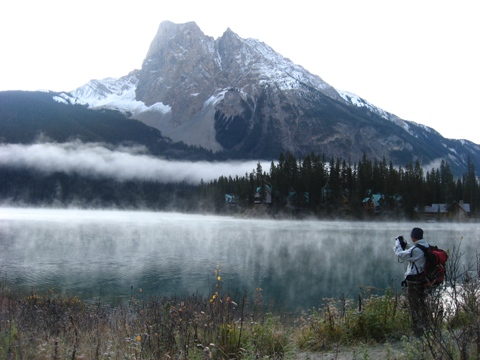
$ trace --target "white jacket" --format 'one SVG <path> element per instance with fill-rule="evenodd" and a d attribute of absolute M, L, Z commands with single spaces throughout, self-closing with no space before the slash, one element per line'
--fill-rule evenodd
<path fill-rule="evenodd" d="M 404 276 L 412 275 L 416 275 L 423 272 L 425 266 L 426 260 L 423 251 L 415 246 L 409 245 L 404 251 L 402 248 L 400 243 L 397 238 L 395 245 L 393 249 L 397 257 L 402 261 L 408 261 L 408 265 Z M 426 247 L 430 247 L 428 243 L 425 239 L 420 239 L 414 244 L 422 245 Z"/>

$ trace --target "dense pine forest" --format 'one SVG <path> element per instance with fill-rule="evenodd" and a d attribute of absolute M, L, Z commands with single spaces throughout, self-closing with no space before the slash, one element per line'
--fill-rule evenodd
<path fill-rule="evenodd" d="M 257 168 L 241 177 L 221 177 L 213 181 L 194 185 L 186 183 L 166 183 L 154 181 L 121 181 L 103 178 L 86 177 L 79 174 L 52 173 L 46 174 L 18 168 L 0 167 L 0 202 L 10 205 L 96 208 L 145 209 L 157 211 L 174 211 L 225 214 L 244 214 L 254 216 L 283 216 L 355 219 L 384 218 L 394 219 L 405 218 L 411 219 L 423 216 L 425 208 L 435 204 L 444 204 L 443 210 L 434 216 L 449 219 L 455 219 L 455 204 L 468 204 L 468 211 L 462 219 L 472 219 L 477 217 L 480 206 L 480 187 L 472 161 L 468 160 L 468 170 L 463 176 L 455 178 L 447 161 L 442 161 L 439 167 L 425 172 L 419 161 L 408 164 L 404 167 L 395 167 L 392 162 L 373 160 L 364 156 L 360 162 L 352 163 L 340 158 L 328 158 L 314 154 L 298 159 L 288 152 L 280 155 L 277 162 L 272 162 L 267 172 L 258 162 Z"/>
<path fill-rule="evenodd" d="M 365 157 L 357 164 L 352 164 L 342 159 L 328 159 L 312 154 L 300 160 L 288 153 L 281 154 L 278 163 L 272 163 L 269 172 L 264 172 L 259 163 L 256 170 L 240 178 L 221 178 L 211 184 L 203 185 L 205 194 L 219 194 L 224 193 L 233 194 L 237 205 L 243 209 L 268 201 L 271 195 L 271 212 L 311 213 L 321 217 L 362 218 L 369 216 L 385 216 L 393 218 L 413 218 L 423 215 L 424 208 L 433 204 L 446 204 L 447 211 L 443 216 L 448 217 L 453 215 L 453 204 L 462 202 L 470 205 L 470 217 L 475 216 L 479 203 L 479 185 L 473 164 L 469 159 L 468 172 L 460 178 L 455 179 L 447 162 L 442 161 L 439 168 L 425 172 L 419 161 L 408 164 L 403 168 L 395 167 L 392 162 L 372 160 Z M 379 202 L 374 210 L 370 205 L 371 201 Z"/>

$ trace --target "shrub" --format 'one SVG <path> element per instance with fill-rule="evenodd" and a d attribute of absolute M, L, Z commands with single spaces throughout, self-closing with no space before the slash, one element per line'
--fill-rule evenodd
<path fill-rule="evenodd" d="M 408 325 L 409 314 L 406 306 L 403 306 L 400 296 L 389 289 L 381 296 L 371 294 L 371 288 L 363 292 L 364 297 L 359 296 L 358 305 L 342 296 L 338 299 L 328 299 L 322 309 L 304 312 L 296 336 L 297 342 L 301 349 L 315 351 L 340 345 L 355 344 L 366 342 L 384 342 L 390 338 L 399 339 Z"/>

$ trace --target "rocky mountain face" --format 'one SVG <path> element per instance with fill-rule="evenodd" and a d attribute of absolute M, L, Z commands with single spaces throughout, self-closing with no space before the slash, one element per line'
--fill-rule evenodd
<path fill-rule="evenodd" d="M 163 135 L 173 140 L 203 147 L 210 150 L 228 152 L 248 158 L 277 159 L 280 152 L 289 151 L 298 156 L 313 152 L 357 161 L 365 154 L 372 158 L 390 158 L 398 166 L 419 158 L 424 164 L 443 158 L 451 162 L 453 167 L 463 167 L 468 156 L 478 160 L 480 146 L 467 141 L 445 139 L 433 129 L 401 119 L 371 104 L 355 95 L 337 90 L 315 75 L 277 53 L 267 45 L 255 39 L 243 39 L 229 29 L 217 40 L 205 35 L 194 22 L 183 24 L 162 22 L 140 69 L 118 79 L 95 80 L 70 93 L 60 95 L 59 101 L 87 105 L 92 108 L 116 109 L 161 131 Z"/>

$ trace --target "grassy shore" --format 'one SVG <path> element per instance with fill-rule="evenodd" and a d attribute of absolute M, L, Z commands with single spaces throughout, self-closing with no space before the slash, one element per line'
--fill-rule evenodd
<path fill-rule="evenodd" d="M 230 294 L 223 291 L 220 275 L 209 296 L 192 295 L 181 298 L 165 298 L 133 296 L 126 303 L 116 306 L 99 303 L 87 303 L 75 297 L 58 296 L 52 290 L 44 294 L 32 293 L 26 295 L 13 291 L 3 283 L 0 287 L 0 359 L 305 359 L 460 359 L 479 358 L 476 346 L 456 347 L 449 329 L 460 338 L 459 329 L 472 328 L 478 324 L 478 313 L 474 322 L 464 311 L 448 321 L 437 322 L 434 327 L 426 329 L 423 337 L 414 337 L 411 331 L 410 313 L 402 295 L 386 289 L 381 295 L 374 295 L 371 288 L 362 289 L 362 296 L 355 300 L 346 298 L 326 299 L 322 308 L 308 309 L 298 314 L 272 312 L 262 301 L 262 289 L 256 289 L 256 295 L 250 300 L 244 293 Z M 438 334 L 446 334 L 441 343 L 450 345 L 444 352 L 436 341 Z M 465 333 L 470 345 L 480 337 L 473 337 Z"/>
<path fill-rule="evenodd" d="M 25 295 L 15 292 L 3 284 L 0 290 L 1 311 L 0 316 L 0 359 L 239 359 L 314 359 L 327 354 L 341 360 L 343 354 L 352 354 L 360 358 L 373 358 L 368 355 L 369 348 L 377 353 L 381 347 L 383 356 L 389 353 L 389 343 L 394 342 L 398 344 L 405 334 L 410 334 L 408 316 L 400 296 L 389 291 L 381 296 L 367 295 L 354 302 L 345 298 L 326 300 L 323 308 L 306 310 L 300 314 L 276 313 L 270 311 L 262 301 L 262 290 L 257 288 L 255 298 L 249 300 L 245 294 L 228 294 L 223 292 L 220 275 L 210 296 L 192 295 L 181 298 L 132 297 L 126 304 L 115 306 L 99 303 L 86 303 L 75 297 L 62 297 L 51 291 L 44 294 L 32 293 Z"/>

